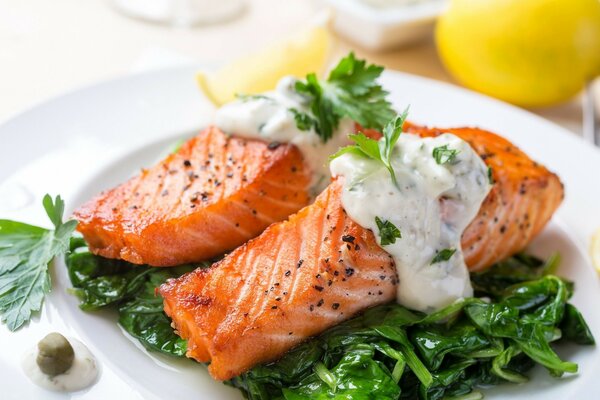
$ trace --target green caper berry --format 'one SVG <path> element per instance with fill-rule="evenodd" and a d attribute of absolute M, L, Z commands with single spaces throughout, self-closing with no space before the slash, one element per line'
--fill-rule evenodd
<path fill-rule="evenodd" d="M 72 346 L 64 336 L 59 333 L 50 333 L 38 343 L 38 354 L 36 360 L 36 362 L 42 372 L 48 375 L 53 376 L 61 374 L 67 371 L 72 366 L 74 358 L 74 352 Z"/>

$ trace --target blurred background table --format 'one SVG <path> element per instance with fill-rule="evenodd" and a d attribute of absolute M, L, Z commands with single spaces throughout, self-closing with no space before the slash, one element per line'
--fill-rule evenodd
<path fill-rule="evenodd" d="M 302 27 L 318 11 L 318 6 L 310 0 L 249 0 L 243 14 L 232 21 L 190 29 L 166 27 L 129 18 L 117 12 L 108 0 L 0 0 L 0 122 L 46 99 L 77 88 L 143 69 L 145 59 L 151 56 L 155 60 L 153 67 L 168 66 L 177 60 L 205 65 L 218 65 L 252 51 Z M 418 43 L 385 53 L 374 53 L 363 50 L 342 39 L 337 42 L 335 52 L 341 54 L 353 49 L 359 55 L 390 68 L 443 81 L 453 82 L 438 59 L 432 37 Z M 577 134 L 581 134 L 582 126 L 581 100 L 577 98 L 563 105 L 532 111 L 567 128 Z M 165 54 L 164 65 L 155 61 Z"/>

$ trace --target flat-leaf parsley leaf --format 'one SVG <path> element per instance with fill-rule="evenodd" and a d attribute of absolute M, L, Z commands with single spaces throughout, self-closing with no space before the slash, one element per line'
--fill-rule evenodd
<path fill-rule="evenodd" d="M 379 230 L 379 233 L 381 241 L 381 245 L 383 246 L 396 243 L 396 239 L 402 238 L 401 232 L 394 224 L 387 220 L 383 221 L 379 217 L 375 216 L 375 221 Z"/>
<path fill-rule="evenodd" d="M 77 224 L 74 219 L 63 223 L 64 202 L 58 195 L 54 201 L 48 194 L 43 200 L 43 205 L 55 228 L 54 230 L 48 230 L 38 227 L 10 220 L 0 220 L 0 309 L 1 319 L 11 331 L 15 331 L 29 321 L 33 312 L 40 311 L 45 294 L 49 292 L 51 287 L 48 266 L 54 257 L 65 253 L 68 249 L 70 237 Z"/>
<path fill-rule="evenodd" d="M 395 112 L 386 97 L 388 93 L 376 81 L 382 72 L 384 67 L 371 64 L 367 65 L 365 60 L 357 60 L 352 52 L 342 59 L 330 73 L 327 80 L 319 80 L 314 73 L 307 75 L 305 81 L 296 81 L 295 91 L 305 96 L 309 99 L 310 118 L 314 121 L 314 129 L 325 143 L 331 138 L 341 119 L 346 116 L 358 123 L 364 128 L 382 129 L 385 123 L 393 117 Z M 295 114 L 296 124 L 300 123 L 299 129 L 305 126 L 306 118 L 300 118 Z"/>

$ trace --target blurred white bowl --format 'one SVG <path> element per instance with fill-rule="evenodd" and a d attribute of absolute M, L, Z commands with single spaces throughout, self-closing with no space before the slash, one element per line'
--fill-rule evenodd
<path fill-rule="evenodd" d="M 243 11 L 245 4 L 244 0 L 221 0 L 217 1 L 213 0 L 112 0 L 113 5 L 120 11 L 128 16 L 151 22 L 166 24 L 177 27 L 188 28 L 196 25 L 211 24 L 222 22 L 233 18 L 237 16 Z"/>
<path fill-rule="evenodd" d="M 435 20 L 446 8 L 448 0 L 321 0 L 334 9 L 333 27 L 339 34 L 366 48 L 378 51 L 400 46 L 420 39 L 431 32 Z"/>

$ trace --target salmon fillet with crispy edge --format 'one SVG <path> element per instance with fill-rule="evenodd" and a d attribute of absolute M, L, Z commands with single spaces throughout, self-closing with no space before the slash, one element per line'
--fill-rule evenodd
<path fill-rule="evenodd" d="M 287 221 L 271 225 L 263 234 L 239 248 L 208 269 L 199 269 L 162 285 L 159 290 L 164 299 L 165 312 L 171 317 L 179 335 L 188 340 L 187 356 L 202 362 L 210 362 L 209 371 L 214 378 L 224 380 L 240 374 L 257 364 L 275 360 L 292 347 L 363 310 L 395 299 L 397 278 L 393 261 L 388 253 L 378 246 L 372 233 L 353 222 L 341 207 L 341 178 L 332 183 L 313 204 L 301 210 Z M 496 182 L 477 216 L 464 233 L 462 243 L 467 264 L 471 270 L 479 270 L 523 248 L 544 226 L 560 203 L 563 196 L 562 186 L 558 178 L 543 167 L 535 163 L 509 142 L 489 132 L 468 128 L 440 130 L 412 127 L 408 129 L 427 137 L 449 131 L 468 141 L 492 168 Z"/>
<path fill-rule="evenodd" d="M 261 233 L 271 223 L 284 219 L 310 202 L 308 190 L 310 175 L 299 150 L 293 145 L 271 143 L 228 136 L 213 126 L 187 142 L 176 152 L 153 167 L 145 170 L 125 183 L 96 197 L 75 211 L 74 216 L 79 222 L 78 227 L 93 253 L 108 258 L 118 258 L 137 264 L 147 264 L 155 266 L 171 266 L 208 259 L 232 249 Z"/>

